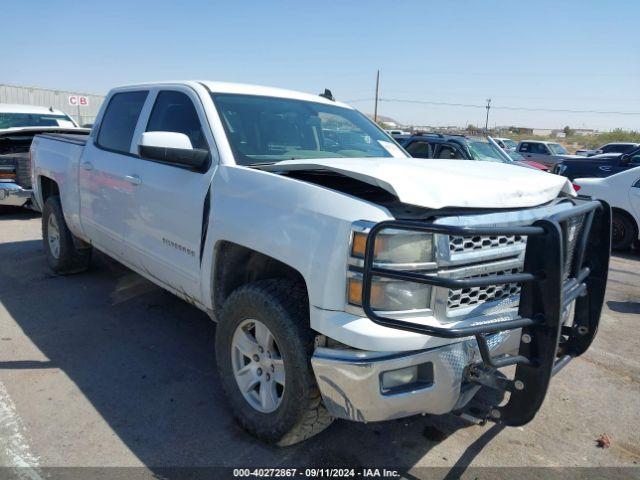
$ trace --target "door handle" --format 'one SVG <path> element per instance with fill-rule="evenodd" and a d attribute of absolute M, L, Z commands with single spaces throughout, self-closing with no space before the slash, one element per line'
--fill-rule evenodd
<path fill-rule="evenodd" d="M 126 180 L 126 181 L 134 185 L 140 185 L 142 182 L 141 178 L 137 175 L 128 175 L 123 178 Z"/>
<path fill-rule="evenodd" d="M 93 170 L 93 165 L 91 162 L 85 161 L 86 162 L 82 162 L 82 165 L 81 163 L 83 169 L 89 171 Z"/>

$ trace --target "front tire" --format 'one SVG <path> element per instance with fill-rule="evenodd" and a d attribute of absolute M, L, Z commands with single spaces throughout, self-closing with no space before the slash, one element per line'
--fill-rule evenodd
<path fill-rule="evenodd" d="M 631 246 L 635 238 L 636 238 L 635 227 L 632 221 L 625 215 L 614 211 L 612 221 L 612 249 L 617 250 L 628 250 Z"/>
<path fill-rule="evenodd" d="M 63 214 L 59 196 L 50 196 L 45 202 L 42 215 L 42 233 L 45 252 L 48 264 L 53 271 L 59 274 L 67 274 L 78 273 L 87 270 L 90 264 L 92 250 L 90 247 L 80 248 L 76 247 L 73 235 L 68 228 Z"/>
<path fill-rule="evenodd" d="M 284 446 L 300 442 L 324 430 L 333 420 L 324 407 L 310 364 L 310 360 L 314 347 L 314 336 L 308 325 L 308 304 L 304 289 L 284 278 L 259 281 L 240 287 L 230 295 L 223 307 L 216 332 L 216 357 L 220 378 L 234 415 L 244 429 L 264 441 Z"/>

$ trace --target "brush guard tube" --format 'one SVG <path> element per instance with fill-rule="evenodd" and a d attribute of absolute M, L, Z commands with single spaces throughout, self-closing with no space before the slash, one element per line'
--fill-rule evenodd
<path fill-rule="evenodd" d="M 439 225 L 426 222 L 395 220 L 380 222 L 372 227 L 367 238 L 363 270 L 362 308 L 367 317 L 375 323 L 388 327 L 437 337 L 450 338 L 476 337 L 483 364 L 471 365 L 466 378 L 474 382 L 511 393 L 508 402 L 503 406 L 490 408 L 493 419 L 507 425 L 516 426 L 525 424 L 534 418 L 546 395 L 551 377 L 571 360 L 585 352 L 591 344 L 597 331 L 606 287 L 611 244 L 611 212 L 608 203 L 582 198 L 572 199 L 572 207 L 545 218 L 539 219 L 529 226 L 511 227 L 466 227 Z M 527 236 L 524 266 L 522 273 L 466 279 L 454 279 L 438 277 L 432 274 L 388 269 L 374 265 L 374 248 L 377 235 L 385 229 L 403 230 L 459 236 L 492 235 L 514 235 Z M 519 283 L 522 287 L 517 318 L 506 321 L 450 327 L 419 324 L 384 316 L 373 310 L 371 303 L 372 280 L 375 276 L 452 289 Z M 519 328 L 523 329 L 518 355 L 491 358 L 485 335 Z M 569 240 L 561 224 L 582 216 L 582 225 L 575 245 L 571 264 L 565 267 L 565 256 Z M 575 310 L 572 326 L 563 326 L 563 313 L 575 299 Z M 514 380 L 507 380 L 497 375 L 497 369 L 516 364 Z M 568 273 L 563 281 L 563 268 L 569 268 Z"/>

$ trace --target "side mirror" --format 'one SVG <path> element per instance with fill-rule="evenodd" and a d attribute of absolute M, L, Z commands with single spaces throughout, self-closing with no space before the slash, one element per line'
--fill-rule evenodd
<path fill-rule="evenodd" d="M 205 166 L 209 156 L 208 150 L 200 149 L 194 149 L 188 136 L 182 133 L 174 132 L 154 131 L 156 132 L 144 132 L 141 137 L 138 146 L 139 155 L 143 158 L 174 164 L 195 169 L 201 169 Z"/>
<path fill-rule="evenodd" d="M 622 154 L 619 161 L 620 165 L 626 165 L 630 163 L 632 157 L 628 154 Z"/>

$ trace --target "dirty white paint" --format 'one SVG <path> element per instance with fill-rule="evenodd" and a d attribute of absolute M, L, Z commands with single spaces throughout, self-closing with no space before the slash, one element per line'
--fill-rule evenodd
<path fill-rule="evenodd" d="M 28 480 L 43 480 L 38 468 L 38 458 L 32 454 L 24 434 L 25 430 L 21 420 L 16 411 L 15 406 L 2 382 L 0 382 L 0 459 L 1 467 L 8 467 L 14 469 L 17 478 Z"/>

